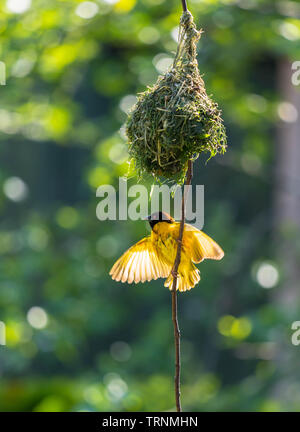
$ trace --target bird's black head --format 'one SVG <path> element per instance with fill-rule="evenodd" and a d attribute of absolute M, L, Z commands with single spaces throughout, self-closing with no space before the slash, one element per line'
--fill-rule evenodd
<path fill-rule="evenodd" d="M 146 218 L 146 220 L 148 220 L 151 227 L 151 230 L 158 222 L 173 223 L 174 221 L 174 220 L 169 214 L 165 212 L 160 211 L 158 212 L 153 213 Z"/>

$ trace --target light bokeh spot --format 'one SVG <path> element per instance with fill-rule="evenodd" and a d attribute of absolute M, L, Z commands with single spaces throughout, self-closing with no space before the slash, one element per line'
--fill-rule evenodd
<path fill-rule="evenodd" d="M 31 71 L 34 65 L 34 62 L 31 60 L 24 58 L 20 58 L 13 64 L 11 72 L 11 75 L 16 77 L 18 78 L 22 78 L 28 75 Z"/>
<path fill-rule="evenodd" d="M 132 107 L 133 107 L 137 100 L 137 97 L 134 95 L 125 95 L 121 100 L 119 106 L 122 111 L 126 113 L 128 113 Z"/>
<path fill-rule="evenodd" d="M 27 11 L 31 6 L 31 0 L 7 0 L 6 3 L 6 7 L 8 10 L 9 11 L 13 13 L 23 13 Z"/>
<path fill-rule="evenodd" d="M 100 389 L 99 386 L 95 385 L 91 385 L 84 390 L 84 398 L 87 402 L 91 404 L 98 405 L 102 403 L 104 399 L 104 398 Z"/>
<path fill-rule="evenodd" d="M 117 164 L 121 164 L 125 162 L 128 158 L 128 156 L 127 149 L 125 145 L 121 143 L 116 143 L 118 144 L 113 145 L 109 151 L 109 157 L 111 161 Z"/>
<path fill-rule="evenodd" d="M 35 307 L 30 308 L 27 314 L 27 319 L 29 323 L 32 327 L 37 329 L 41 329 L 45 328 L 48 322 L 48 316 L 46 312 L 43 308 L 37 306 L 33 306 Z"/>
<path fill-rule="evenodd" d="M 139 39 L 144 43 L 149 45 L 152 44 L 156 43 L 159 39 L 160 38 L 160 34 L 158 30 L 154 27 L 149 27 L 151 26 L 142 28 L 138 34 Z"/>
<path fill-rule="evenodd" d="M 119 0 L 115 3 L 114 8 L 114 10 L 118 13 L 126 13 L 133 9 L 136 3 L 136 0 Z"/>
<path fill-rule="evenodd" d="M 124 362 L 129 360 L 132 354 L 132 351 L 129 345 L 125 342 L 121 341 L 116 341 L 118 342 L 113 343 L 110 348 L 110 353 L 113 359 L 120 362 Z"/>
<path fill-rule="evenodd" d="M 15 202 L 20 202 L 24 200 L 28 195 L 28 188 L 24 181 L 18 177 L 11 177 L 7 179 L 6 179 L 3 185 L 3 190 L 6 197 Z"/>
<path fill-rule="evenodd" d="M 77 15 L 81 18 L 86 19 L 90 19 L 94 17 L 98 12 L 99 11 L 99 7 L 96 3 L 88 1 L 86 1 L 81 3 L 77 6 L 77 7 L 75 11 L 76 15 Z"/>
<path fill-rule="evenodd" d="M 268 289 L 272 288 L 277 285 L 277 284 L 279 280 L 279 273 L 277 269 L 273 264 L 269 263 L 262 263 L 258 268 L 257 270 L 256 277 L 258 283 L 264 288 Z"/>
<path fill-rule="evenodd" d="M 300 28 L 294 24 L 293 23 L 284 21 L 284 22 L 281 23 L 279 27 L 279 33 L 286 39 L 291 41 L 295 41 L 299 39 L 300 39 Z"/>
<path fill-rule="evenodd" d="M 244 171 L 249 174 L 252 175 L 257 175 L 261 173 L 262 167 L 262 163 L 260 158 L 254 153 L 243 153 L 241 157 L 241 165 Z"/>
<path fill-rule="evenodd" d="M 115 236 L 110 235 L 106 235 L 104 236 L 103 236 L 97 241 L 96 246 L 97 251 L 102 257 L 107 258 L 111 258 L 115 256 L 118 250 L 119 243 Z M 106 246 L 109 245 L 109 248 Z"/>
<path fill-rule="evenodd" d="M 225 315 L 219 319 L 217 326 L 220 333 L 221 334 L 226 337 L 230 337 L 237 340 L 242 340 L 248 337 L 252 330 L 252 325 L 250 320 L 246 317 L 237 318 L 231 315 Z"/>
<path fill-rule="evenodd" d="M 43 229 L 39 227 L 33 226 L 28 230 L 27 236 L 27 240 L 28 244 L 33 250 L 37 251 L 41 251 L 45 249 L 47 247 L 49 238 L 48 233 Z"/>
<path fill-rule="evenodd" d="M 250 94 L 248 95 L 247 96 L 247 104 L 250 110 L 251 111 L 255 113 L 261 113 L 265 112 L 267 108 L 267 104 L 266 100 L 263 96 L 256 94 Z"/>
<path fill-rule="evenodd" d="M 76 209 L 72 207 L 66 206 L 59 209 L 56 215 L 56 220 L 59 226 L 66 229 L 71 229 L 75 227 L 78 223 L 79 219 L 79 215 Z"/>
<path fill-rule="evenodd" d="M 173 62 L 173 58 L 165 54 L 161 53 L 161 54 L 156 55 L 153 60 L 153 63 L 158 72 L 162 74 L 168 71 L 171 66 L 172 66 Z"/>
<path fill-rule="evenodd" d="M 116 374 L 107 374 L 106 378 L 107 384 L 107 395 L 110 400 L 114 400 L 116 401 L 122 399 L 128 391 L 128 387 L 125 381 L 120 377 Z"/>
<path fill-rule="evenodd" d="M 278 115 L 281 120 L 287 123 L 294 123 L 297 121 L 298 117 L 298 111 L 296 107 L 292 104 L 288 102 L 281 102 L 278 106 Z"/>

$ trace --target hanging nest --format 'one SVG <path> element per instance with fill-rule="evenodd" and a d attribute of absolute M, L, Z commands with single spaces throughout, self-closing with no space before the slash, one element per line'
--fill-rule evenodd
<path fill-rule="evenodd" d="M 126 129 L 128 140 L 129 154 L 139 175 L 147 172 L 158 178 L 162 176 L 178 183 L 183 183 L 187 168 L 188 160 L 197 158 L 201 152 L 210 152 L 210 158 L 219 153 L 224 153 L 226 149 L 226 132 L 218 105 L 207 96 L 204 83 L 200 75 L 196 58 L 196 45 L 201 35 L 201 31 L 197 31 L 191 13 L 187 11 L 182 14 L 180 22 L 179 42 L 172 68 L 164 75 L 159 77 L 155 85 L 139 95 L 138 100 L 129 115 Z"/>

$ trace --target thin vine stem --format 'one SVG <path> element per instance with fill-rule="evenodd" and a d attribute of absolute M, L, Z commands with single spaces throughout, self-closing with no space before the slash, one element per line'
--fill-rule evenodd
<path fill-rule="evenodd" d="M 187 188 L 183 187 L 182 199 L 181 208 L 181 220 L 180 224 L 178 242 L 175 260 L 172 271 L 173 276 L 172 295 L 172 318 L 174 329 L 175 353 L 175 374 L 174 379 L 176 408 L 177 412 L 182 412 L 181 403 L 180 378 L 181 368 L 180 341 L 180 331 L 178 321 L 178 313 L 177 290 L 177 286 L 178 270 L 181 259 L 182 243 L 184 229 L 185 219 L 185 210 L 186 198 L 188 194 L 189 187 L 191 183 L 193 174 L 193 163 L 190 159 L 188 162 L 188 167 L 185 184 Z M 186 12 L 187 10 L 187 5 L 186 0 L 181 0 L 182 4 L 183 11 Z"/>
<path fill-rule="evenodd" d="M 180 346 L 180 331 L 178 321 L 177 285 L 178 269 L 181 260 L 182 242 L 184 229 L 185 219 L 185 211 L 186 199 L 188 195 L 189 187 L 191 183 L 193 174 L 193 163 L 190 159 L 188 163 L 188 168 L 185 185 L 183 189 L 181 208 L 181 218 L 178 241 L 176 256 L 173 267 L 172 272 L 173 276 L 172 295 L 172 318 L 174 329 L 175 351 L 175 375 L 174 379 L 175 389 L 175 396 L 176 406 L 177 412 L 182 412 L 181 405 L 180 378 L 181 367 Z"/>
<path fill-rule="evenodd" d="M 186 0 L 181 0 L 182 4 L 183 11 L 185 12 L 189 9 L 187 9 L 187 5 Z"/>

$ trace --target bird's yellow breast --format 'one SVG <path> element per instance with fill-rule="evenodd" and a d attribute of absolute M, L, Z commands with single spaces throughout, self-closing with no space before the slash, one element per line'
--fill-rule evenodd
<path fill-rule="evenodd" d="M 156 224 L 153 228 L 151 235 L 151 239 L 153 243 L 156 247 L 158 251 L 167 262 L 173 264 L 176 256 L 178 243 L 177 240 L 179 236 L 179 223 L 171 223 L 161 222 Z M 183 247 L 182 252 L 182 260 L 181 262 L 185 260 L 185 252 Z"/>

